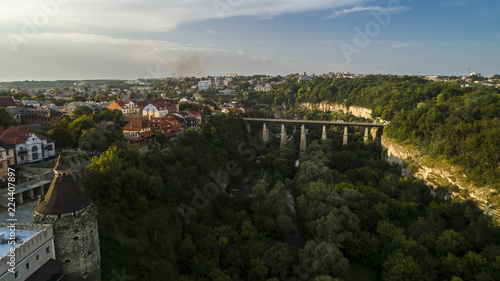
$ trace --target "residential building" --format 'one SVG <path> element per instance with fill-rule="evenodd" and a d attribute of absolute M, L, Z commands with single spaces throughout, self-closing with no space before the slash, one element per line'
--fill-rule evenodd
<path fill-rule="evenodd" d="M 160 117 L 167 116 L 169 113 L 169 106 L 167 103 L 163 102 L 152 102 L 145 106 L 142 111 L 142 115 L 148 118 L 149 120 L 149 117 Z"/>
<path fill-rule="evenodd" d="M 16 165 L 15 149 L 15 145 L 8 144 L 1 141 L 0 142 L 0 176 L 3 180 L 8 178 L 8 168 Z"/>
<path fill-rule="evenodd" d="M 15 107 L 18 105 L 15 102 L 13 97 L 0 97 L 0 107 L 7 108 L 11 107 Z"/>
<path fill-rule="evenodd" d="M 140 138 L 141 136 L 140 134 L 144 132 L 151 131 L 151 129 L 146 120 L 139 118 L 134 118 L 128 123 L 124 126 L 122 130 L 125 138 L 130 141 L 136 138 Z"/>
<path fill-rule="evenodd" d="M 19 107 L 15 106 L 17 107 L 9 107 L 4 109 L 12 116 L 14 120 L 16 120 L 18 124 L 21 124 L 22 120 L 23 111 L 25 110 L 25 107 Z"/>
<path fill-rule="evenodd" d="M 211 86 L 211 81 L 199 81 L 198 84 L 198 90 L 208 90 Z"/>
<path fill-rule="evenodd" d="M 28 107 L 29 106 L 36 108 L 39 108 L 41 106 L 39 102 L 34 100 L 21 100 L 21 102 L 23 105 Z"/>
<path fill-rule="evenodd" d="M 17 164 L 31 163 L 48 159 L 55 157 L 55 145 L 54 141 L 47 137 L 34 133 L 29 129 L 25 129 L 17 126 L 13 126 L 5 130 L 5 131 L 0 137 L 0 141 L 11 145 L 15 145 L 15 152 Z"/>
<path fill-rule="evenodd" d="M 198 127 L 200 120 L 191 114 L 187 112 L 178 112 L 173 114 L 174 118 L 178 120 L 183 126 L 185 128 L 193 128 Z"/>
<path fill-rule="evenodd" d="M 264 86 L 260 84 L 259 84 L 256 86 L 254 88 L 255 91 L 265 91 L 263 92 L 271 91 L 272 89 L 272 88 L 271 84 L 267 83 L 268 84 L 264 84 L 266 85 Z"/>
<path fill-rule="evenodd" d="M 139 105 L 133 101 L 117 100 L 113 100 L 107 107 L 109 111 L 117 110 L 121 111 L 123 116 L 126 117 L 133 116 L 137 116 L 141 115 L 141 109 Z"/>
<path fill-rule="evenodd" d="M 225 89 L 223 90 L 219 90 L 219 94 L 228 95 L 236 95 L 236 91 L 232 89 Z"/>
<path fill-rule="evenodd" d="M 54 110 L 49 109 L 29 108 L 23 108 L 21 118 L 21 124 L 40 124 L 41 127 L 51 128 L 62 120 L 62 113 Z"/>
<path fill-rule="evenodd" d="M 92 109 L 94 114 L 98 114 L 105 105 L 100 103 L 92 102 L 72 102 L 68 104 L 63 108 L 58 111 L 64 114 L 65 115 L 72 116 L 74 111 L 76 107 L 81 106 L 86 106 Z"/>
<path fill-rule="evenodd" d="M 311 81 L 312 79 L 311 77 L 307 76 L 302 76 L 298 78 L 298 82 L 305 81 Z"/>
<path fill-rule="evenodd" d="M 0 224 L 0 281 L 37 281 L 60 280 L 63 262 L 56 259 L 55 252 L 54 235 L 53 226 L 49 224 L 39 224 L 37 225 L 16 223 L 14 228 L 9 224 Z M 15 255 L 15 266 L 13 270 L 10 263 L 11 259 L 9 255 Z M 16 238 L 13 240 L 9 239 L 12 235 Z M 13 245 L 8 244 L 12 241 Z"/>

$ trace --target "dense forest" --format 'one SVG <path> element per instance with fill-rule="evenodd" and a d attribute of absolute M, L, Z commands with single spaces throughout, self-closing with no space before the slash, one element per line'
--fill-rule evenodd
<path fill-rule="evenodd" d="M 332 103 L 341 103 L 348 106 L 355 105 L 372 109 L 372 115 L 392 122 L 386 129 L 387 136 L 404 143 L 410 143 L 419 146 L 423 152 L 437 159 L 443 158 L 460 167 L 469 178 L 479 185 L 487 184 L 500 191 L 500 128 L 500 95 L 497 88 L 478 85 L 471 87 L 460 87 L 459 81 L 449 82 L 433 82 L 420 77 L 406 76 L 390 76 L 370 75 L 359 79 L 329 79 L 321 77 L 298 83 L 294 80 L 279 84 L 270 92 L 261 94 L 259 98 L 273 104 L 276 109 L 286 104 L 290 112 L 297 112 L 300 104 L 305 102 L 316 103 L 326 101 Z"/>
<path fill-rule="evenodd" d="M 447 189 L 433 191 L 421 181 L 401 177 L 398 167 L 391 166 L 381 159 L 381 150 L 373 143 L 366 145 L 362 143 L 362 132 L 354 132 L 348 147 L 342 147 L 341 139 L 310 143 L 307 154 L 299 159 L 297 142 L 289 142 L 285 148 L 279 148 L 279 139 L 273 139 L 266 148 L 256 136 L 261 126 L 253 124 L 249 133 L 240 115 L 214 115 L 202 124 L 199 131 L 187 130 L 183 138 L 165 148 L 152 148 L 146 153 L 141 153 L 135 148 L 118 143 L 94 158 L 83 181 L 86 191 L 98 207 L 104 280 L 116 279 L 118 273 L 135 280 L 418 280 L 498 280 L 500 276 L 500 229 L 471 202 L 451 202 Z M 229 196 L 230 190 L 251 188 L 253 196 Z M 320 139 L 319 129 L 312 129 L 309 139 Z"/>

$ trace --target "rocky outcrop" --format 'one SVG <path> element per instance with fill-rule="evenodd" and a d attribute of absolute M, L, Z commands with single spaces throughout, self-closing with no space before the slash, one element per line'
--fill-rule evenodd
<path fill-rule="evenodd" d="M 346 114 L 349 113 L 355 116 L 359 117 L 368 118 L 366 119 L 372 118 L 371 115 L 372 111 L 371 109 L 363 108 L 364 107 L 351 106 L 348 108 L 342 104 L 334 104 L 323 101 L 325 102 L 317 103 L 303 103 L 299 106 L 302 108 L 307 109 L 313 110 L 311 109 L 316 109 L 320 111 L 326 112 L 330 111 L 334 112 L 338 111 L 342 111 Z"/>
<path fill-rule="evenodd" d="M 473 199 L 479 203 L 480 207 L 488 213 L 496 217 L 500 216 L 500 212 L 494 209 L 494 204 L 491 202 L 499 202 L 499 195 L 497 195 L 495 190 L 487 186 L 481 187 L 471 183 L 461 169 L 452 165 L 443 159 L 436 160 L 421 152 L 419 148 L 415 146 L 400 144 L 382 135 L 382 145 L 384 149 L 384 156 L 389 163 L 394 163 L 399 164 L 402 168 L 403 175 L 408 176 L 414 176 L 423 180 L 429 185 L 436 187 L 443 186 L 448 187 L 453 197 L 463 199 L 461 200 Z"/>

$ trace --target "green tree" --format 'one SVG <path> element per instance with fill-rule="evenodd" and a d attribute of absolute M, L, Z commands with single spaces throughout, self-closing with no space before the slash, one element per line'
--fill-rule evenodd
<path fill-rule="evenodd" d="M 75 139 L 75 138 L 66 127 L 60 126 L 56 126 L 50 131 L 49 136 L 49 137 L 55 141 L 55 145 L 57 149 L 61 149 L 75 147 L 77 143 Z"/>
<path fill-rule="evenodd" d="M 281 242 L 277 242 L 265 252 L 262 258 L 266 265 L 270 269 L 270 273 L 281 280 L 285 280 L 284 279 L 294 261 L 293 255 L 291 250 L 287 244 Z"/>
<path fill-rule="evenodd" d="M 422 271 L 419 265 L 412 256 L 407 256 L 402 253 L 398 251 L 389 256 L 387 260 L 384 263 L 384 269 L 383 280 L 392 281 L 396 281 L 409 280 L 413 281 L 428 280 L 428 278 Z"/>
<path fill-rule="evenodd" d="M 94 153 L 101 152 L 104 148 L 104 136 L 102 132 L 99 128 L 90 128 L 92 129 L 85 130 L 81 136 L 80 135 L 79 142 L 80 148 L 90 152 L 92 154 L 96 154 Z"/>
<path fill-rule="evenodd" d="M 17 125 L 17 121 L 7 112 L 5 108 L 0 108 L 0 126 L 7 128 L 11 126 L 13 126 Z"/>
<path fill-rule="evenodd" d="M 299 260 L 303 266 L 307 267 L 307 272 L 311 272 L 315 275 L 321 275 L 342 276 L 349 268 L 349 262 L 335 244 L 326 242 L 317 242 L 313 240 L 308 241 L 303 249 L 299 250 Z"/>
<path fill-rule="evenodd" d="M 446 230 L 438 237 L 437 244 L 437 250 L 441 255 L 445 255 L 448 253 L 459 254 L 463 254 L 467 247 L 465 238 L 454 230 Z"/>
<path fill-rule="evenodd" d="M 88 115 L 89 116 L 93 114 L 94 112 L 90 107 L 86 106 L 77 106 L 74 110 L 73 112 L 73 116 L 74 118 L 78 118 L 84 115 Z"/>
<path fill-rule="evenodd" d="M 267 277 L 268 273 L 268 269 L 263 261 L 259 258 L 256 258 L 251 260 L 251 268 L 248 273 L 248 280 L 252 281 L 256 281 L 265 280 Z"/>
<path fill-rule="evenodd" d="M 82 134 L 84 130 L 87 130 L 95 127 L 96 125 L 91 116 L 83 115 L 75 119 L 68 125 L 68 129 L 73 136 L 78 139 Z"/>

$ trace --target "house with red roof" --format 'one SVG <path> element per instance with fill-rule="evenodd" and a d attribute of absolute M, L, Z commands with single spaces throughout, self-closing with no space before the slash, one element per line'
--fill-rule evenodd
<path fill-rule="evenodd" d="M 145 106 L 142 111 L 142 115 L 148 118 L 153 117 L 163 117 L 168 115 L 169 113 L 169 107 L 172 107 L 172 104 L 164 102 L 152 102 Z"/>
<path fill-rule="evenodd" d="M 51 139 L 42 135 L 34 133 L 30 129 L 26 129 L 16 126 L 7 128 L 0 137 L 0 141 L 1 141 L 7 144 L 15 145 L 15 153 L 18 164 L 30 163 L 49 159 L 56 156 L 55 146 L 55 142 Z"/>
<path fill-rule="evenodd" d="M 151 117 L 149 121 L 147 121 L 148 125 L 155 131 L 160 132 L 166 136 L 167 138 L 171 138 L 175 137 L 182 131 L 180 123 L 172 116 L 166 116 L 161 118 L 157 117 Z"/>
<path fill-rule="evenodd" d="M 141 115 L 141 109 L 139 104 L 133 101 L 117 100 L 113 100 L 107 107 L 110 111 L 117 110 L 121 111 L 124 117 L 135 116 Z"/>
<path fill-rule="evenodd" d="M 142 141 L 147 138 L 150 138 L 154 136 L 154 132 L 152 130 L 151 132 L 151 127 L 147 124 L 146 120 L 139 118 L 135 118 L 130 121 L 124 126 L 122 130 L 125 138 L 131 142 L 137 143 Z"/>
<path fill-rule="evenodd" d="M 16 107 L 18 106 L 14 100 L 15 99 L 11 96 L 12 97 L 0 97 L 0 107 L 3 108 L 12 107 Z"/>

